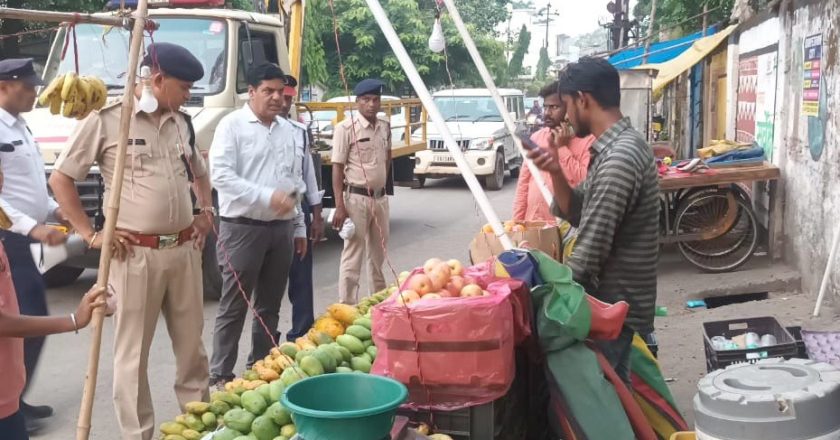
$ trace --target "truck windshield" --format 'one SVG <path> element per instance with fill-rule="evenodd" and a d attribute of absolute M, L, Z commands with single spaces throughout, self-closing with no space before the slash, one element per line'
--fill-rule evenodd
<path fill-rule="evenodd" d="M 196 95 L 212 95 L 221 92 L 224 88 L 226 65 L 226 44 L 227 24 L 224 20 L 171 18 L 155 18 L 160 28 L 152 34 L 155 43 L 165 42 L 178 44 L 186 48 L 199 59 L 203 66 L 205 74 L 202 79 L 193 84 L 192 93 Z M 107 85 L 111 93 L 119 93 L 124 86 L 128 56 L 130 35 L 126 29 L 90 24 L 78 24 L 76 28 L 80 74 L 100 77 Z M 65 40 L 66 27 L 61 28 L 53 45 L 52 56 L 48 63 L 46 80 L 49 81 L 56 75 L 76 70 L 74 44 L 71 40 L 64 59 L 60 61 L 60 53 Z M 150 39 L 147 35 L 145 41 L 146 46 L 150 43 Z"/>
<path fill-rule="evenodd" d="M 439 96 L 434 98 L 434 101 L 438 107 L 445 121 L 490 122 L 499 122 L 503 120 L 492 97 L 486 96 Z"/>

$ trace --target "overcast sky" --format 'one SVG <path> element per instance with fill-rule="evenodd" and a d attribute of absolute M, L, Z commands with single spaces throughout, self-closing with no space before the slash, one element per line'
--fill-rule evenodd
<path fill-rule="evenodd" d="M 610 0 L 552 0 L 551 5 L 552 11 L 556 11 L 561 15 L 553 18 L 558 20 L 563 29 L 563 33 L 573 36 L 587 33 L 597 29 L 599 20 L 602 22 L 611 20 L 612 16 L 607 11 L 606 6 Z M 544 7 L 548 2 L 545 0 L 535 0 L 534 3 L 537 9 Z M 630 0 L 630 6 L 631 12 L 636 3 L 636 0 Z"/>

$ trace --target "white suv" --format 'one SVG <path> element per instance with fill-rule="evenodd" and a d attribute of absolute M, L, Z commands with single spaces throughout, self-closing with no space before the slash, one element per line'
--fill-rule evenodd
<path fill-rule="evenodd" d="M 522 164 L 522 159 L 488 89 L 455 89 L 436 92 L 433 96 L 435 102 L 459 146 L 464 153 L 473 173 L 484 181 L 485 187 L 490 190 L 498 190 L 502 188 L 506 170 L 510 171 L 512 177 L 517 177 Z M 428 145 L 426 150 L 416 153 L 414 173 L 421 187 L 425 184 L 426 178 L 440 178 L 460 174 L 453 157 L 446 148 L 441 136 L 433 124 L 428 124 L 427 133 Z M 499 89 L 508 111 L 516 122 L 517 130 L 523 129 L 525 122 L 524 95 L 522 91 L 513 89 Z"/>

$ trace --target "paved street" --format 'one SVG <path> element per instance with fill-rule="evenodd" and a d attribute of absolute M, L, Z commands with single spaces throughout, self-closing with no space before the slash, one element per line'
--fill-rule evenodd
<path fill-rule="evenodd" d="M 396 196 L 391 198 L 391 241 L 388 255 L 397 272 L 422 264 L 427 258 L 435 256 L 468 260 L 468 246 L 472 236 L 485 222 L 464 183 L 461 179 L 429 180 L 425 189 L 396 188 Z M 49 337 L 32 389 L 26 399 L 32 403 L 53 405 L 57 413 L 46 430 L 37 439 L 66 440 L 74 436 L 89 348 L 89 338 L 85 329 L 80 335 L 68 334 Z M 161 318 L 151 353 L 149 375 L 155 405 L 157 424 L 179 413 L 172 388 L 174 361 L 165 325 Z M 103 337 L 103 346 L 92 428 L 91 439 L 112 440 L 117 438 L 117 426 L 111 397 L 113 324 L 106 320 Z M 332 237 L 330 241 L 320 244 L 315 251 L 316 313 L 337 300 L 338 264 L 341 247 L 340 239 Z M 49 301 L 52 314 L 68 314 L 74 309 L 80 296 L 95 280 L 95 273 L 89 270 L 74 286 L 49 291 Z M 509 218 L 516 181 L 508 177 L 503 191 L 486 192 L 501 218 Z M 216 308 L 216 302 L 207 302 L 205 306 L 205 345 L 209 351 Z M 250 339 L 247 333 L 241 341 L 238 373 L 243 370 Z M 289 330 L 290 309 L 284 305 L 281 311 L 281 330 Z"/>

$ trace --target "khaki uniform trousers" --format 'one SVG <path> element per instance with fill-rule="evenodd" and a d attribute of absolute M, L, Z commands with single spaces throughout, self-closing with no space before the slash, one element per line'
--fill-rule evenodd
<path fill-rule="evenodd" d="M 344 247 L 341 257 L 339 283 L 340 302 L 347 304 L 358 304 L 358 294 L 361 269 L 365 262 L 368 270 L 368 276 L 373 292 L 385 289 L 386 283 L 382 268 L 385 258 L 385 252 L 383 247 L 387 247 L 389 235 L 389 206 L 388 197 L 373 198 L 364 195 L 345 193 L 344 197 L 346 209 L 350 218 L 355 226 L 355 231 L 351 238 L 344 241 Z M 364 258 L 367 250 L 367 259 Z"/>
<path fill-rule="evenodd" d="M 109 280 L 115 291 L 118 300 L 115 321 L 113 397 L 122 440 L 151 440 L 156 432 L 153 407 L 147 370 L 150 348 L 159 314 L 163 314 L 172 343 L 176 366 L 174 390 L 181 409 L 190 401 L 206 401 L 209 397 L 209 381 L 208 361 L 202 339 L 203 323 L 203 301 L 201 251 L 194 249 L 192 241 L 170 249 L 156 249 L 134 246 L 134 255 L 123 261 L 113 260 Z"/>

